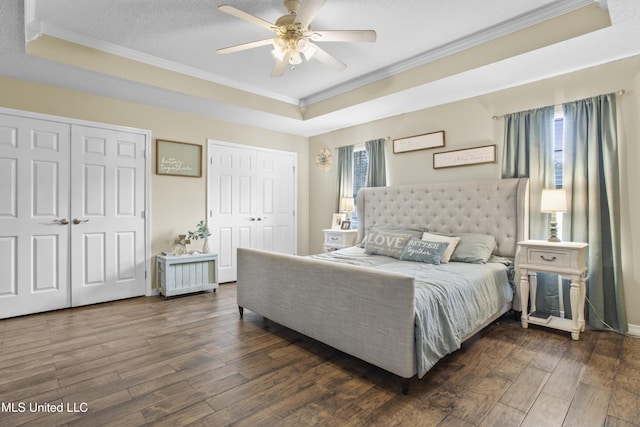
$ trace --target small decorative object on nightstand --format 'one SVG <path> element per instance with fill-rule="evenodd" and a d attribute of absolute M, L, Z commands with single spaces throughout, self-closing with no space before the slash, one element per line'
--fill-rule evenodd
<path fill-rule="evenodd" d="M 323 251 L 327 252 L 348 247 L 355 245 L 355 241 L 357 234 L 357 230 L 353 229 L 323 229 L 324 237 Z"/>
<path fill-rule="evenodd" d="M 586 294 L 585 278 L 587 269 L 586 260 L 587 243 L 567 242 L 554 242 L 535 240 L 518 242 L 519 256 L 518 268 L 520 272 L 520 287 L 522 310 L 522 327 L 527 329 L 529 323 L 545 326 L 570 332 L 573 340 L 578 340 L 580 332 L 584 332 L 585 328 L 584 310 Z M 536 272 L 555 273 L 571 281 L 570 296 L 572 319 L 567 319 L 536 311 L 536 293 L 537 283 Z M 531 306 L 529 309 L 529 295 L 531 299 Z"/>

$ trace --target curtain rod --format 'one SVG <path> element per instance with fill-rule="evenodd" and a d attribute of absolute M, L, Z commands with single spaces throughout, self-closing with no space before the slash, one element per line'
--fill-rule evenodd
<path fill-rule="evenodd" d="M 339 148 L 344 147 L 349 145 L 353 145 L 355 147 L 360 146 L 365 144 L 365 142 L 361 142 L 363 143 L 353 144 L 347 144 L 343 146 L 340 146 L 334 147 L 334 150 L 338 150 Z M 383 139 L 385 139 L 385 142 L 391 139 L 390 135 L 382 138 Z"/>
<path fill-rule="evenodd" d="M 626 91 L 625 89 L 622 89 L 617 91 L 616 90 L 615 94 L 620 96 L 624 95 Z M 504 117 L 507 114 L 502 114 L 504 115 L 494 116 L 492 118 L 493 120 L 497 120 Z M 563 105 L 561 104 L 555 104 L 552 106 L 557 107 Z M 570 102 L 572 101 L 568 101 L 566 102 Z"/>

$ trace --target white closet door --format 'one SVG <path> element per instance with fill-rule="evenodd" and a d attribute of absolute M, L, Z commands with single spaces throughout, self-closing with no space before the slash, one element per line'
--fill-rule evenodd
<path fill-rule="evenodd" d="M 276 252 L 292 254 L 296 253 L 295 209 L 295 157 L 290 153 L 286 153 L 270 151 L 259 152 L 257 157 L 258 169 L 258 176 L 257 180 L 259 188 L 257 194 L 256 227 L 257 231 L 256 241 L 253 247 Z"/>
<path fill-rule="evenodd" d="M 0 318 L 68 307 L 70 300 L 68 281 L 69 253 L 68 249 L 69 223 L 69 157 L 70 125 L 0 114 Z"/>
<path fill-rule="evenodd" d="M 255 220 L 253 213 L 256 208 L 257 169 L 256 156 L 252 150 L 222 145 L 209 145 L 210 167 L 209 180 L 209 193 L 210 215 L 208 223 L 212 232 L 211 243 L 212 250 L 218 253 L 219 264 L 218 269 L 220 282 L 236 281 L 236 248 L 241 247 L 254 247 L 256 243 Z"/>
<path fill-rule="evenodd" d="M 72 131 L 71 191 L 72 197 L 71 223 L 72 289 L 72 305 L 76 306 L 145 295 L 145 221 L 144 217 L 145 185 L 145 162 L 144 157 L 145 135 L 120 131 L 73 125 Z"/>
<path fill-rule="evenodd" d="M 236 252 L 238 247 L 247 247 L 263 249 L 292 254 L 296 252 L 295 185 L 295 154 L 283 151 L 259 149 L 247 146 L 209 141 L 208 149 L 209 159 L 208 188 L 209 226 L 212 231 L 211 244 L 212 250 L 219 255 L 219 275 L 221 283 L 235 281 L 237 277 Z"/>

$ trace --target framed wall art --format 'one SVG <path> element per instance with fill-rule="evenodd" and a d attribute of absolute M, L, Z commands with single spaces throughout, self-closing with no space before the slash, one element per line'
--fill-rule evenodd
<path fill-rule="evenodd" d="M 484 146 L 443 152 L 433 154 L 433 169 L 454 167 L 490 163 L 496 163 L 496 145 Z"/>
<path fill-rule="evenodd" d="M 156 173 L 159 175 L 166 175 L 192 177 L 202 177 L 201 167 L 202 145 L 156 139 Z"/>
<path fill-rule="evenodd" d="M 393 140 L 393 150 L 394 154 L 419 150 L 442 147 L 445 147 L 445 132 L 443 131 L 434 132 L 420 135 L 396 139 Z"/>

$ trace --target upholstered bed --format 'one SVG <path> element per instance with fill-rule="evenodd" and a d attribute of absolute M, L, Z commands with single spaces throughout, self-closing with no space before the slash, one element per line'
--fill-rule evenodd
<path fill-rule="evenodd" d="M 421 377 L 442 357 L 459 347 L 461 343 L 513 307 L 518 310 L 519 298 L 513 298 L 514 289 L 509 282 L 510 270 L 514 267 L 509 261 L 515 259 L 518 241 L 528 238 L 528 179 L 506 179 L 502 180 L 434 184 L 422 184 L 364 189 L 358 194 L 357 207 L 359 215 L 358 240 L 363 245 L 331 253 L 302 257 L 242 248 L 238 249 L 237 298 L 241 316 L 245 308 L 283 325 L 393 373 L 403 378 L 403 392 L 407 391 L 408 379 L 416 375 Z M 448 246 L 429 242 L 430 238 L 443 235 L 463 239 L 479 236 L 494 236 L 491 255 L 479 260 L 453 255 L 448 263 L 442 257 Z M 421 263 L 411 259 L 408 242 L 431 245 L 437 249 L 436 259 Z M 396 246 L 391 253 L 377 250 L 373 241 L 392 241 L 398 234 L 417 233 Z"/>

